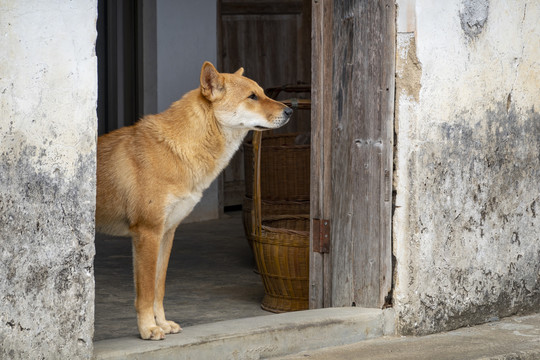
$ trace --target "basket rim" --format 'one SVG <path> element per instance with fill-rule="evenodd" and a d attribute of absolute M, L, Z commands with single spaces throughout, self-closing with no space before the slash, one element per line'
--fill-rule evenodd
<path fill-rule="evenodd" d="M 261 219 L 262 224 L 261 228 L 268 232 L 279 234 L 292 234 L 302 236 L 309 236 L 310 232 L 309 230 L 298 230 L 264 225 L 264 222 L 273 221 L 287 220 L 291 220 L 310 221 L 310 216 L 305 214 L 288 214 L 284 215 L 270 215 L 266 216 Z"/>
<path fill-rule="evenodd" d="M 300 230 L 288 229 L 284 228 L 280 228 L 263 225 L 262 224 L 262 229 L 266 231 L 267 232 L 279 234 L 287 234 L 303 236 L 309 236 L 310 231 Z"/>
<path fill-rule="evenodd" d="M 260 236 L 252 232 L 251 235 L 254 246 L 256 244 L 275 246 L 279 246 L 299 248 L 308 249 L 310 245 L 309 242 L 309 238 L 307 234 L 303 235 L 297 234 L 283 234 L 275 233 L 264 231 Z"/>

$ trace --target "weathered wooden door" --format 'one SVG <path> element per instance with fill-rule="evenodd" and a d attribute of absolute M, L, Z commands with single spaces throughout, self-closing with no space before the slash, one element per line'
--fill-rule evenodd
<path fill-rule="evenodd" d="M 392 263 L 391 250 L 392 170 L 395 41 L 395 6 L 393 0 L 313 0 L 312 45 L 312 139 L 311 217 L 328 221 L 312 221 L 312 239 L 310 308 L 344 306 L 382 307 L 391 290 Z M 325 232 L 328 236 L 330 246 L 325 246 Z"/>
<path fill-rule="evenodd" d="M 252 0 L 218 0 L 218 67 L 225 72 L 233 72 L 244 66 L 247 76 L 258 82 L 263 88 L 278 87 L 287 84 L 309 84 L 311 77 L 311 0 L 274 0 L 270 1 Z M 223 200 L 225 206 L 240 205 L 245 193 L 243 155 L 240 150 L 224 171 L 223 178 L 224 183 Z M 280 132 L 310 132 L 310 111 L 296 111 L 292 120 Z M 294 94 L 300 97 L 309 97 L 309 94 Z M 286 97 L 292 94 L 281 94 Z"/>

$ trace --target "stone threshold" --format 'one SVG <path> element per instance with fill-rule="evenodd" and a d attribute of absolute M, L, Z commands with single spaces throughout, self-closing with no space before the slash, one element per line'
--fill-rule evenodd
<path fill-rule="evenodd" d="M 94 343 L 94 360 L 130 359 L 173 359 L 177 360 L 224 359 L 261 359 L 287 355 L 309 350 L 356 343 L 360 341 L 394 334 L 394 313 L 392 309 L 383 310 L 348 307 L 350 308 L 333 308 L 312 310 L 224 321 L 184 328 L 183 333 L 168 335 L 163 341 L 144 341 L 134 337 L 103 340 Z"/>

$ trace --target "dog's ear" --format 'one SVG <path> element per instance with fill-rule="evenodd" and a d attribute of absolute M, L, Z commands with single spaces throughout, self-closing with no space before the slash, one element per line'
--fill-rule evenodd
<path fill-rule="evenodd" d="M 242 76 L 244 72 L 244 68 L 242 67 L 241 67 L 233 74 L 237 75 Z"/>
<path fill-rule="evenodd" d="M 208 100 L 212 101 L 216 100 L 221 97 L 224 90 L 224 81 L 223 77 L 215 68 L 210 62 L 205 62 L 202 67 L 201 72 L 200 78 L 201 92 Z"/>

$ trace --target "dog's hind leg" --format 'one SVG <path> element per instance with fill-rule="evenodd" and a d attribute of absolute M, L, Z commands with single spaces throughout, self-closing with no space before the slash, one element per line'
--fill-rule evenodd
<path fill-rule="evenodd" d="M 156 270 L 160 244 L 162 233 L 151 228 L 145 228 L 138 226 L 134 229 L 131 229 L 133 234 L 133 259 L 134 275 L 136 295 L 135 304 L 137 315 L 138 328 L 142 339 L 160 340 L 165 338 L 165 333 L 163 329 L 156 324 L 154 316 L 154 306 Z"/>
<path fill-rule="evenodd" d="M 171 250 L 174 238 L 175 228 L 168 231 L 163 237 L 160 245 L 157 266 L 155 289 L 154 312 L 157 325 L 161 327 L 164 330 L 165 334 L 172 333 L 178 333 L 182 331 L 182 328 L 175 322 L 166 320 L 163 303 L 165 291 L 166 274 Z"/>

